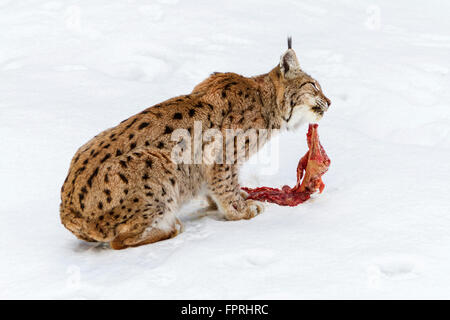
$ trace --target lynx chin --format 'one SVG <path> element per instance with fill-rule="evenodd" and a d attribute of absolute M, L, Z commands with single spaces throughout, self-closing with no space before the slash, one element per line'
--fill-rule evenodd
<path fill-rule="evenodd" d="M 305 123 L 320 121 L 330 105 L 330 101 L 324 94 L 318 82 L 301 69 L 289 37 L 288 49 L 281 57 L 279 64 L 268 73 L 252 77 L 246 77 L 233 73 L 215 73 L 196 86 L 190 94 L 176 97 L 151 107 L 100 133 L 80 148 L 72 159 L 67 177 L 61 189 L 60 217 L 63 225 L 80 239 L 87 241 L 109 242 L 112 249 L 120 249 L 147 244 L 176 236 L 183 229 L 180 220 L 176 217 L 177 209 L 192 198 L 204 194 L 210 206 L 219 209 L 227 220 L 250 219 L 263 211 L 262 204 L 247 199 L 240 190 L 238 174 L 241 162 L 236 157 L 239 153 L 252 154 L 275 134 L 280 129 L 293 130 Z M 174 139 L 173 133 L 182 129 L 192 135 L 195 124 L 200 124 L 202 131 L 215 132 L 225 137 L 228 130 L 235 132 L 233 139 L 222 139 L 221 143 L 224 152 L 235 156 L 232 161 L 221 162 L 205 161 L 189 163 L 172 161 L 172 151 L 187 141 Z M 249 134 L 251 130 L 264 132 L 256 142 Z M 217 143 L 218 139 L 210 138 L 209 143 Z M 208 149 L 208 143 L 204 143 L 202 148 Z"/>

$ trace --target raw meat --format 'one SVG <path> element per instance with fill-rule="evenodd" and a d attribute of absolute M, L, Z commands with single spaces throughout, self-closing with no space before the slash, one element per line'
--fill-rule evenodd
<path fill-rule="evenodd" d="M 321 178 L 323 174 L 327 171 L 330 164 L 330 160 L 320 142 L 317 131 L 318 124 L 310 124 L 307 135 L 307 142 L 309 150 L 300 160 L 297 169 L 297 184 L 292 188 L 286 185 L 281 189 L 267 187 L 251 188 L 241 188 L 248 193 L 248 198 L 261 201 L 273 202 L 279 205 L 288 206 L 295 206 L 309 199 L 311 195 L 317 191 L 322 192 L 325 186 Z"/>

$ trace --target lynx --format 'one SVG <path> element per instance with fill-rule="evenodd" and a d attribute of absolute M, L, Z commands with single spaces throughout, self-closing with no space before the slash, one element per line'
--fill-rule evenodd
<path fill-rule="evenodd" d="M 173 139 L 173 132 L 181 128 L 192 134 L 194 123 L 200 123 L 203 130 L 215 129 L 223 133 L 228 129 L 238 129 L 245 133 L 253 129 L 265 129 L 267 133 L 266 141 L 279 129 L 293 130 L 303 124 L 320 120 L 330 105 L 330 100 L 324 95 L 318 82 L 301 69 L 289 37 L 288 49 L 281 57 L 279 64 L 268 73 L 252 77 L 246 77 L 233 73 L 215 73 L 195 87 L 190 94 L 176 97 L 151 107 L 123 121 L 115 127 L 103 131 L 80 148 L 72 159 L 68 175 L 62 187 L 60 213 L 62 224 L 80 239 L 88 241 L 108 242 L 113 249 L 120 249 L 147 244 L 177 236 L 183 226 L 176 216 L 177 209 L 192 198 L 204 194 L 211 205 L 223 213 L 227 220 L 249 219 L 262 212 L 263 208 L 260 203 L 247 199 L 240 190 L 238 174 L 240 163 L 175 163 L 172 158 L 172 150 L 181 143 Z M 254 149 L 248 140 L 243 147 L 249 152 Z M 234 155 L 238 152 L 235 145 Z"/>

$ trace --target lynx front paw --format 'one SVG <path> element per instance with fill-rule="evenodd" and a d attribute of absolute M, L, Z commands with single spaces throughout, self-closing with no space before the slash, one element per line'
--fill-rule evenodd
<path fill-rule="evenodd" d="M 246 200 L 246 219 L 250 219 L 260 214 L 264 211 L 264 207 L 263 203 L 257 201 L 251 200 Z"/>
<path fill-rule="evenodd" d="M 243 201 L 240 201 L 228 207 L 225 213 L 226 220 L 233 220 L 250 219 L 263 212 L 264 208 L 262 203 L 252 200 L 247 200 Z"/>

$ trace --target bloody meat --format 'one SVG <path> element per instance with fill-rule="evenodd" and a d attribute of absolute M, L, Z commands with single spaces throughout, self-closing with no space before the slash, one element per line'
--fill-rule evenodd
<path fill-rule="evenodd" d="M 292 188 L 286 185 L 280 189 L 267 187 L 251 188 L 243 187 L 242 189 L 248 193 L 248 199 L 271 202 L 284 206 L 295 206 L 309 199 L 311 195 L 317 191 L 322 192 L 325 186 L 321 178 L 323 174 L 327 171 L 330 164 L 330 160 L 320 142 L 317 131 L 318 124 L 310 124 L 307 135 L 307 142 L 309 150 L 299 161 L 297 169 L 297 184 Z"/>

